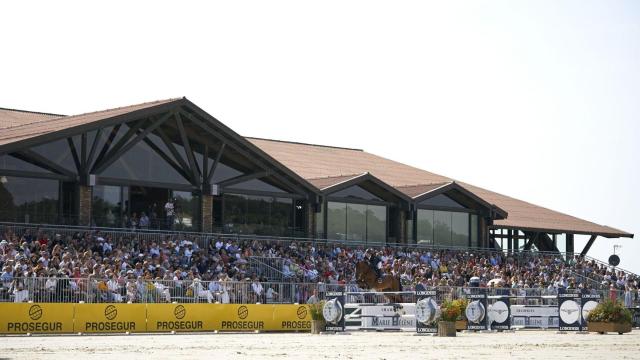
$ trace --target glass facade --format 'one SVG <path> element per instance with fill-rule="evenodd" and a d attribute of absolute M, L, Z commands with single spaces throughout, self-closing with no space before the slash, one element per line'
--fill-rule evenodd
<path fill-rule="evenodd" d="M 327 238 L 329 239 L 377 243 L 382 243 L 386 242 L 386 230 L 387 210 L 386 206 L 358 204 L 341 202 L 329 201 L 327 204 Z"/>
<path fill-rule="evenodd" d="M 434 236 L 433 232 L 434 224 L 434 211 L 430 210 L 419 209 L 417 212 L 417 243 L 427 244 L 431 245 L 434 244 Z"/>
<path fill-rule="evenodd" d="M 143 141 L 139 141 L 112 164 L 101 172 L 99 176 L 132 180 L 150 181 L 162 183 L 185 184 L 190 184 L 189 180 L 184 177 L 170 165 L 147 144 Z M 120 129 L 118 135 L 128 132 L 128 127 L 124 124 Z M 149 135 L 155 145 L 162 141 L 154 135 Z M 181 145 L 173 144 L 178 149 L 182 149 Z M 105 131 L 102 136 L 108 136 L 109 131 Z"/>
<path fill-rule="evenodd" d="M 293 199 L 281 197 L 262 196 L 227 193 L 223 195 L 223 213 L 224 231 L 235 233 L 263 235 L 267 235 L 290 236 L 293 231 Z"/>
<path fill-rule="evenodd" d="M 125 225 L 125 217 L 126 213 L 125 204 L 123 201 L 123 188 L 119 186 L 100 185 L 98 186 L 94 186 L 93 191 L 92 208 L 93 222 L 96 226 L 109 227 L 121 227 Z"/>
<path fill-rule="evenodd" d="M 200 197 L 191 193 L 193 192 L 179 191 L 173 191 L 174 205 L 174 209 L 176 214 L 175 227 L 178 230 L 197 230 L 199 226 L 198 227 Z"/>
<path fill-rule="evenodd" d="M 419 205 L 427 206 L 440 207 L 453 208 L 457 208 L 464 209 L 465 207 L 449 197 L 448 195 L 440 194 L 422 201 Z"/>
<path fill-rule="evenodd" d="M 464 212 L 457 212 L 423 209 L 417 210 L 417 242 L 419 243 L 440 246 L 463 247 L 467 247 L 474 238 L 477 243 L 477 216 Z M 470 226 L 471 217 L 475 219 L 476 225 L 474 228 Z"/>
<path fill-rule="evenodd" d="M 0 204 L 2 204 L 0 211 L 0 218 L 4 221 L 34 223 L 47 223 L 52 224 L 60 222 L 59 215 L 59 198 L 60 182 L 56 180 L 22 178 L 6 176 L 0 176 Z"/>

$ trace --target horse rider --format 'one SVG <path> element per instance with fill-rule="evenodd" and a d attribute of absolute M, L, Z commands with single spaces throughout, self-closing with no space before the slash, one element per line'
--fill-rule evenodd
<path fill-rule="evenodd" d="M 365 254 L 365 258 L 368 262 L 371 267 L 374 271 L 376 275 L 376 281 L 381 283 L 382 279 L 382 260 L 377 255 L 373 249 L 370 248 L 366 250 Z"/>

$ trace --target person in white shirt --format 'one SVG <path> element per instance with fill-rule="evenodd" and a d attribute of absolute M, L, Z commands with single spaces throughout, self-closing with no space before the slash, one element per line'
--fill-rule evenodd
<path fill-rule="evenodd" d="M 254 293 L 255 294 L 256 302 L 264 302 L 263 299 L 263 292 L 264 290 L 262 285 L 259 281 L 257 277 L 258 276 L 254 276 L 253 281 L 251 286 Z"/>
<path fill-rule="evenodd" d="M 266 295 L 266 303 L 271 304 L 271 303 L 275 303 L 277 302 L 277 298 L 279 294 L 270 286 L 267 288 Z"/>
<path fill-rule="evenodd" d="M 164 206 L 165 213 L 166 217 L 166 225 L 167 229 L 171 230 L 173 229 L 175 213 L 175 209 L 173 201 L 174 200 L 170 198 L 166 203 Z"/>
<path fill-rule="evenodd" d="M 194 278 L 192 285 L 190 285 L 192 288 L 194 292 L 194 296 L 195 296 L 197 300 L 198 298 L 202 297 L 206 298 L 208 303 L 212 303 L 213 297 L 210 291 L 204 289 L 200 280 L 200 279 L 196 278 L 195 280 Z"/>
<path fill-rule="evenodd" d="M 171 298 L 169 288 L 164 285 L 161 281 L 160 277 L 156 277 L 155 279 L 154 286 L 158 295 L 159 296 L 164 297 L 164 299 L 167 303 L 171 303 Z"/>

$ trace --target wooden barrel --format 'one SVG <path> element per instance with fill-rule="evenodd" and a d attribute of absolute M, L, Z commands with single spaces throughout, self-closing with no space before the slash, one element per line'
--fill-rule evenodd
<path fill-rule="evenodd" d="M 438 323 L 438 336 L 449 337 L 455 337 L 456 335 L 456 322 L 441 321 L 439 322 Z"/>

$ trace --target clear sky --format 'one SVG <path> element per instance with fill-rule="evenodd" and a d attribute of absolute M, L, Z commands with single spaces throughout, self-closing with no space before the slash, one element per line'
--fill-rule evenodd
<path fill-rule="evenodd" d="M 179 1 L 37 2 L 1 2 L 0 7 L 0 107 L 71 114 L 184 95 L 242 135 L 360 148 L 386 157 L 487 188 L 549 208 L 640 235 L 640 1 L 343 1 L 228 1 L 224 3 Z M 640 273 L 640 239 L 599 239 L 589 253 L 604 260 L 612 253 L 614 244 L 622 245 L 621 266 Z M 581 251 L 583 239 L 575 247 Z"/>

